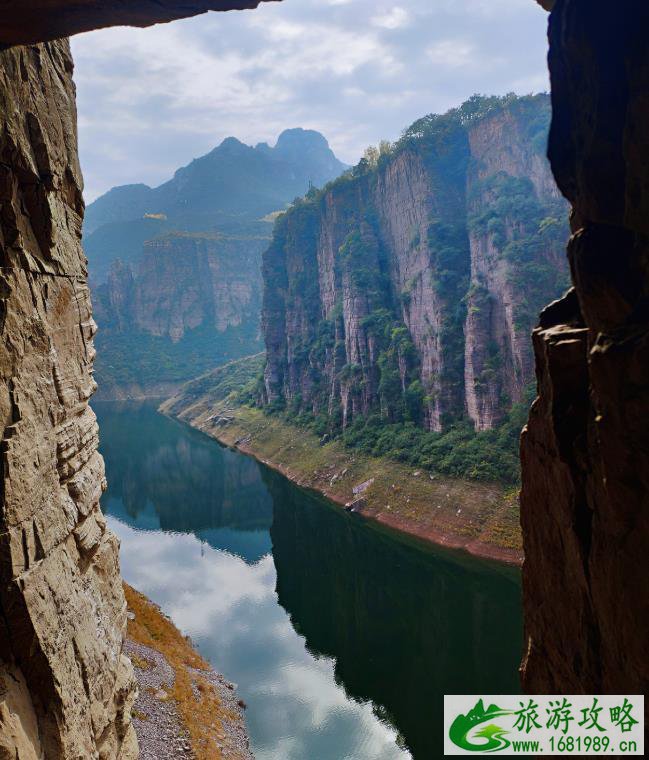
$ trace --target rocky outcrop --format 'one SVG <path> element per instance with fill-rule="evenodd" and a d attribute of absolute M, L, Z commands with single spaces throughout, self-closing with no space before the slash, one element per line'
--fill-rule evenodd
<path fill-rule="evenodd" d="M 309 194 L 278 221 L 272 245 L 264 257 L 264 305 L 262 321 L 268 354 L 264 395 L 266 404 L 288 403 L 294 410 L 327 415 L 334 425 L 345 427 L 352 418 L 376 412 L 389 421 L 408 419 L 438 432 L 467 413 L 477 430 L 492 428 L 512 405 L 520 400 L 533 375 L 529 335 L 542 303 L 565 290 L 568 273 L 561 250 L 567 233 L 566 207 L 553 182 L 544 154 L 549 116 L 549 98 L 538 96 L 526 98 L 475 98 L 443 117 L 427 117 L 414 124 L 393 149 L 365 159 L 351 172 L 323 192 Z"/>
<path fill-rule="evenodd" d="M 607 3 L 582 0 L 558 0 L 551 15 L 550 30 L 553 119 L 549 150 L 553 172 L 563 193 L 573 205 L 573 235 L 568 248 L 574 291 L 544 311 L 534 337 L 539 393 L 522 439 L 523 486 L 520 506 L 525 548 L 524 598 L 527 650 L 522 669 L 524 687 L 535 693 L 645 693 L 649 684 L 646 629 L 649 605 L 644 585 L 647 572 L 649 465 L 649 273 L 647 263 L 649 246 L 648 143 L 649 112 L 646 99 L 649 69 L 646 35 L 649 28 L 649 8 L 643 3 L 628 3 L 616 14 Z"/>
<path fill-rule="evenodd" d="M 117 331 L 125 331 L 131 329 L 134 315 L 134 306 L 136 298 L 135 280 L 131 268 L 118 259 L 113 264 L 109 273 L 107 287 L 100 292 L 101 296 L 95 299 L 95 314 L 100 323 L 112 324 Z"/>
<path fill-rule="evenodd" d="M 80 234 L 83 206 L 76 140 L 76 118 L 71 58 L 67 41 L 0 52 L 0 199 L 0 253 L 2 257 L 0 279 L 0 413 L 2 417 L 2 485 L 0 591 L 2 618 L 0 641 L 0 755 L 15 758 L 131 758 L 138 752 L 129 714 L 135 688 L 130 661 L 121 653 L 127 613 L 118 567 L 118 546 L 101 513 L 98 502 L 104 485 L 103 461 L 97 450 L 98 434 L 95 416 L 87 404 L 95 386 L 92 375 L 94 322 L 92 318 Z"/>
<path fill-rule="evenodd" d="M 123 25 L 144 27 L 204 13 L 211 10 L 220 11 L 249 9 L 258 7 L 259 3 L 273 0 L 139 0 L 115 3 L 111 0 L 18 0 L 18 2 L 5 2 L 0 10 L 0 45 L 6 46 L 42 42 L 104 27 Z"/>

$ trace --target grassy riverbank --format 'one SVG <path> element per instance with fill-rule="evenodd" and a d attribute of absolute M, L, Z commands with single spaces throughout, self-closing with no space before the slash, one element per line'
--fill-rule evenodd
<path fill-rule="evenodd" d="M 232 688 L 196 651 L 191 644 L 155 604 L 126 584 L 124 588 L 129 611 L 127 651 L 133 663 L 139 692 L 132 714 L 141 754 L 151 757 L 191 757 L 197 760 L 217 760 L 222 757 L 237 760 L 251 760 L 242 711 Z"/>
<path fill-rule="evenodd" d="M 476 555 L 516 564 L 523 560 L 516 488 L 499 484 L 446 477 L 384 457 L 373 457 L 347 446 L 340 440 L 324 442 L 308 428 L 291 424 L 283 418 L 237 402 L 233 389 L 245 373 L 240 363 L 233 363 L 187 384 L 171 399 L 162 404 L 161 411 L 185 422 L 224 443 L 253 456 L 265 464 L 279 471 L 298 485 L 316 490 L 341 505 L 353 505 L 355 511 L 402 531 L 442 545 L 464 549 Z"/>

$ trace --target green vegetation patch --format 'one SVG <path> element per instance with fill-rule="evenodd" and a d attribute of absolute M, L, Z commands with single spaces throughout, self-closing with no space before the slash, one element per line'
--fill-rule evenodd
<path fill-rule="evenodd" d="M 164 383 L 176 383 L 183 382 L 227 362 L 259 351 L 262 347 L 258 326 L 250 320 L 239 327 L 230 327 L 220 334 L 211 327 L 201 327 L 187 332 L 184 337 L 175 343 L 168 337 L 161 337 L 139 332 L 120 333 L 100 330 L 95 339 L 97 350 L 95 372 L 101 391 L 110 394 L 110 389 L 115 386 L 137 386 L 145 388 Z"/>
<path fill-rule="evenodd" d="M 425 430 L 410 421 L 388 423 L 377 414 L 356 418 L 344 431 L 332 432 L 331 420 L 324 415 L 317 416 L 288 409 L 262 407 L 264 416 L 309 432 L 320 441 L 320 445 L 335 441 L 343 445 L 346 450 L 377 458 L 383 458 L 425 470 L 428 474 L 515 486 L 520 480 L 520 465 L 518 451 L 520 433 L 527 419 L 528 410 L 535 393 L 534 386 L 529 386 L 522 402 L 515 404 L 501 424 L 491 430 L 476 433 L 472 425 L 466 420 L 459 421 L 442 433 Z M 264 354 L 260 354 L 231 362 L 183 386 L 179 398 L 179 409 L 200 400 L 213 405 L 223 402 L 233 406 L 254 409 L 260 386 L 263 382 Z"/>

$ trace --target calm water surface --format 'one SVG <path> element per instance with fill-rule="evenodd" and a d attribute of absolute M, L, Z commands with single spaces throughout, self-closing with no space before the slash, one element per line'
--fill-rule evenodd
<path fill-rule="evenodd" d="M 126 580 L 155 601 L 198 646 L 203 655 L 236 684 L 248 707 L 246 715 L 253 751 L 258 760 L 425 760 L 441 756 L 441 706 L 443 693 L 517 693 L 521 635 L 520 589 L 518 572 L 420 546 L 361 520 L 290 484 L 276 473 L 157 413 L 151 404 L 95 403 L 101 427 L 101 446 L 106 462 L 109 486 L 102 503 L 111 527 L 120 536 L 122 569 Z"/>

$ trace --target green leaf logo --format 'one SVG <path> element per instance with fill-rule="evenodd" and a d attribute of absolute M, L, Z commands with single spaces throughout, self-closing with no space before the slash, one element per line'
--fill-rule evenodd
<path fill-rule="evenodd" d="M 460 714 L 453 722 L 449 731 L 449 736 L 455 745 L 465 750 L 479 752 L 492 752 L 505 749 L 511 743 L 504 737 L 508 732 L 494 723 L 490 723 L 477 731 L 473 730 L 478 726 L 491 721 L 496 717 L 513 714 L 512 710 L 505 710 L 495 705 L 491 705 L 486 710 L 481 698 L 472 709 L 465 715 Z"/>

